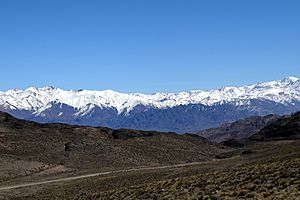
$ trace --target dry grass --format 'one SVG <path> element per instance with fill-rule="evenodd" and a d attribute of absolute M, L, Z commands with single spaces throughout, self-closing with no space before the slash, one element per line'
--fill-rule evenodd
<path fill-rule="evenodd" d="M 278 199 L 300 199 L 300 158 L 283 161 L 276 160 L 266 163 L 223 172 L 208 173 L 199 175 L 181 178 L 173 179 L 166 181 L 159 182 L 148 184 L 144 184 L 136 186 L 113 190 L 93 195 L 91 199 L 274 199 L 275 197 Z"/>

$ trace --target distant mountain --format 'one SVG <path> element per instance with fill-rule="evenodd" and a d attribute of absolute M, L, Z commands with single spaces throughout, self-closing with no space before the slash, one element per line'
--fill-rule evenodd
<path fill-rule="evenodd" d="M 300 139 L 300 112 L 299 112 L 290 116 L 286 116 L 281 118 L 274 122 L 264 127 L 262 130 L 255 134 L 250 137 L 251 140 L 256 140 L 260 141 L 265 140 L 272 140 L 293 139 Z"/>
<path fill-rule="evenodd" d="M 270 124 L 276 121 L 280 118 L 278 115 L 268 115 L 266 116 L 256 116 L 250 117 L 243 119 L 230 123 L 225 123 L 220 126 L 221 127 L 208 129 L 198 132 L 197 135 L 201 136 L 211 141 L 219 143 L 226 141 L 235 140 L 241 140 L 249 138 L 249 137 L 258 132 L 265 127 Z"/>
<path fill-rule="evenodd" d="M 281 115 L 288 114 L 300 110 L 300 79 L 293 77 L 288 77 L 282 80 L 274 81 L 239 87 L 224 87 L 216 90 L 204 91 L 200 90 L 196 91 L 176 93 L 157 93 L 150 95 L 136 93 L 126 94 L 116 92 L 109 90 L 102 91 L 72 90 L 68 91 L 53 87 L 47 87 L 41 88 L 31 87 L 25 90 L 21 90 L 15 89 L 4 92 L 0 92 L 0 110 L 7 112 L 18 118 L 33 120 L 39 122 L 62 122 L 72 124 L 99 126 L 107 126 L 113 128 L 126 128 L 146 130 L 168 131 L 172 131 L 180 133 L 189 132 L 194 132 L 208 128 L 216 127 L 226 122 L 230 122 L 250 116 L 259 116 L 271 114 L 277 114 Z"/>

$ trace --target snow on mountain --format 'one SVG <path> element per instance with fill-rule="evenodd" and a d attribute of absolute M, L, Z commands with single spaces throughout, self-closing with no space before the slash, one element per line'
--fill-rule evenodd
<path fill-rule="evenodd" d="M 268 100 L 283 104 L 290 104 L 296 101 L 300 101 L 300 79 L 295 77 L 288 77 L 281 80 L 262 83 L 239 87 L 224 87 L 216 90 L 204 91 L 200 90 L 187 92 L 173 93 L 156 93 L 151 95 L 136 93 L 132 93 L 128 94 L 116 92 L 111 90 L 98 91 L 82 90 L 63 90 L 59 88 L 51 87 L 47 87 L 39 88 L 33 87 L 23 90 L 14 89 L 4 92 L 0 92 L 0 105 L 6 109 L 17 110 L 27 110 L 38 115 L 51 107 L 53 102 L 56 102 L 70 106 L 78 110 L 77 116 L 88 114 L 95 106 L 102 108 L 113 108 L 117 110 L 119 114 L 129 112 L 138 105 L 142 105 L 159 109 L 168 108 L 180 105 L 201 104 L 209 106 L 232 102 L 239 102 L 244 105 L 250 99 Z"/>

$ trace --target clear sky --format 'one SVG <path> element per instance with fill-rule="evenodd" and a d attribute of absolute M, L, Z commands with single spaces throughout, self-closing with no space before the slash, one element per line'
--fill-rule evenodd
<path fill-rule="evenodd" d="M 222 86 L 241 85 L 280 79 L 290 75 L 300 77 L 300 0 L 183 0 L 91 0 L 87 1 L 69 0 L 0 0 L 0 91 L 16 88 L 23 89 L 33 85 L 39 87 L 50 85 L 67 89 L 93 89 L 97 90 L 110 89 L 122 92 L 139 92 L 150 93 L 158 91 L 171 92 L 187 91 L 197 89 L 214 89 Z"/>

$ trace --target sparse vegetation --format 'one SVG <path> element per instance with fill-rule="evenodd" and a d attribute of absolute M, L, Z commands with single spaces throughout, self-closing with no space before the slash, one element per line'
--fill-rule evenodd
<path fill-rule="evenodd" d="M 92 195 L 92 199 L 274 199 L 275 197 L 278 199 L 300 199 L 300 158 L 296 158 L 283 161 L 275 160 L 263 164 L 259 164 L 223 172 L 207 173 L 194 176 L 173 179 L 165 181 L 118 189 Z"/>
<path fill-rule="evenodd" d="M 156 170 L 144 170 L 125 172 L 56 183 L 0 191 L 0 197 L 25 200 L 43 199 L 160 199 L 299 199 L 300 183 L 300 140 L 279 140 L 263 142 L 250 142 L 238 147 L 228 147 L 211 143 L 198 136 L 192 135 L 179 135 L 172 133 L 166 133 L 124 130 L 114 130 L 106 128 L 98 128 L 74 126 L 59 124 L 39 124 L 15 119 L 5 114 L 0 117 L 0 187 L 29 182 L 41 181 L 65 177 L 120 169 L 167 165 L 200 161 L 204 161 L 192 166 L 164 168 Z"/>

